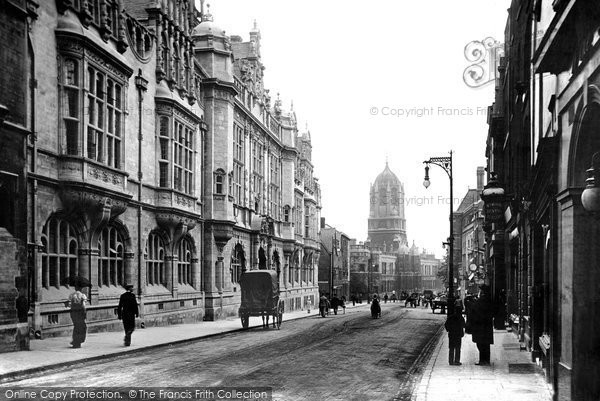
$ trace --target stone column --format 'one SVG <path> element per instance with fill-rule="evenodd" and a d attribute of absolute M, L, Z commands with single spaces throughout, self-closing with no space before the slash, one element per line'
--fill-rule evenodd
<path fill-rule="evenodd" d="M 99 287 L 98 285 L 99 281 L 98 270 L 99 248 L 90 248 L 88 249 L 79 249 L 79 276 L 90 278 L 89 279 L 92 286 L 89 290 L 88 296 L 90 304 L 94 305 L 98 303 L 99 299 Z"/>
<path fill-rule="evenodd" d="M 252 243 L 252 247 L 251 250 L 252 254 L 251 257 L 251 261 L 252 265 L 250 270 L 258 270 L 259 268 L 259 259 L 258 255 L 259 253 L 260 243 L 259 239 L 255 239 Z"/>
<path fill-rule="evenodd" d="M 192 281 L 191 285 L 197 290 L 203 290 L 202 286 L 201 273 L 199 267 L 199 260 L 197 257 L 193 257 L 191 260 L 192 277 Z"/>
<path fill-rule="evenodd" d="M 216 280 L 216 287 L 219 292 L 223 292 L 224 288 L 224 258 L 222 254 L 218 254 L 216 264 L 215 266 L 216 274 L 215 282 Z"/>
<path fill-rule="evenodd" d="M 173 279 L 174 275 L 173 272 L 174 264 L 176 263 L 176 259 L 177 258 L 172 255 L 167 255 L 169 256 L 165 256 L 165 284 L 166 288 L 170 291 L 173 291 Z"/>
<path fill-rule="evenodd" d="M 282 277 L 283 275 L 283 284 L 284 288 L 288 289 L 289 277 L 289 272 L 290 254 L 284 254 L 284 261 L 282 269 L 283 271 Z"/>
<path fill-rule="evenodd" d="M 137 275 L 133 271 L 134 262 L 134 258 L 135 254 L 132 252 L 126 252 L 124 255 L 124 275 L 123 279 L 125 284 L 132 284 L 136 287 L 138 287 L 138 283 L 136 279 Z"/>

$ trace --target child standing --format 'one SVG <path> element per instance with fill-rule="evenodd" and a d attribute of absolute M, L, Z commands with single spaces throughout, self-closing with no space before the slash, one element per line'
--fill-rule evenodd
<path fill-rule="evenodd" d="M 445 324 L 445 328 L 448 333 L 449 343 L 449 365 L 461 365 L 460 358 L 461 346 L 462 338 L 464 335 L 465 321 L 462 315 L 462 305 L 457 304 L 454 309 L 454 314 L 449 315 Z"/>

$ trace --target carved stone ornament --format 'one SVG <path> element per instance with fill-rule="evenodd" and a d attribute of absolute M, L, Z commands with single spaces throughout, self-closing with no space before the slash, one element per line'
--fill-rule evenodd
<path fill-rule="evenodd" d="M 91 243 L 96 243 L 103 227 L 110 221 L 114 219 L 125 211 L 129 200 L 115 197 L 111 197 L 106 194 L 101 194 L 90 191 L 84 187 L 80 188 L 76 187 L 66 187 L 61 189 L 59 195 L 62 201 L 65 213 L 73 216 L 77 216 L 85 226 Z"/>
<path fill-rule="evenodd" d="M 233 236 L 234 232 L 233 233 L 234 222 L 216 222 L 212 223 L 211 227 L 214 240 L 219 252 L 222 253 L 224 248 L 228 242 Z"/>
<path fill-rule="evenodd" d="M 113 218 L 123 213 L 127 207 L 127 201 L 122 199 L 116 199 L 105 194 L 101 194 L 89 191 L 84 188 L 65 188 L 59 193 L 66 210 L 79 211 L 88 214 L 92 214 L 103 213 L 107 211 L 110 213 L 110 218 Z"/>
<path fill-rule="evenodd" d="M 255 75 L 254 71 L 254 67 L 250 62 L 250 61 L 246 59 L 242 59 L 240 68 L 241 74 L 241 80 L 245 83 L 249 82 L 250 81 L 254 81 L 254 77 Z"/>
<path fill-rule="evenodd" d="M 273 219 L 267 216 L 264 216 L 261 222 L 260 234 L 271 236 L 274 235 L 274 224 Z"/>
<path fill-rule="evenodd" d="M 186 234 L 194 228 L 196 224 L 196 220 L 188 217 L 178 215 L 174 213 L 166 212 L 160 212 L 155 215 L 157 223 L 167 234 L 171 240 L 172 243 L 176 243 Z"/>
<path fill-rule="evenodd" d="M 88 176 L 89 176 L 102 181 L 106 183 L 111 183 L 115 185 L 123 185 L 123 176 L 109 171 L 104 169 L 99 168 L 92 166 L 88 166 Z"/>

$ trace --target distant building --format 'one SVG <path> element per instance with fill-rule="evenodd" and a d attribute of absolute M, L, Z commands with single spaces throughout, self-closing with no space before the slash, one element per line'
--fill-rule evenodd
<path fill-rule="evenodd" d="M 402 246 L 408 244 L 406 234 L 406 222 L 404 210 L 405 198 L 403 185 L 397 177 L 390 169 L 386 161 L 385 169 L 377 177 L 370 189 L 370 210 L 368 222 L 368 240 L 372 248 L 376 248 L 386 252 L 396 252 L 400 250 Z"/>
<path fill-rule="evenodd" d="M 455 275 L 457 282 L 456 288 L 461 287 L 461 292 L 463 296 L 468 292 L 474 294 L 478 293 L 478 286 L 489 282 L 487 278 L 487 269 L 485 265 L 485 234 L 483 228 L 483 202 L 480 198 L 484 182 L 484 167 L 477 167 L 477 188 L 468 190 L 457 209 L 453 214 L 455 235 L 454 240 L 454 259 Z"/>
<path fill-rule="evenodd" d="M 321 241 L 321 249 L 318 274 L 319 280 L 319 290 L 321 294 L 330 294 L 330 296 L 337 295 L 340 299 L 343 295 L 349 300 L 350 292 L 350 284 L 349 280 L 350 274 L 350 239 L 347 235 L 333 227 L 325 225 L 321 229 L 320 235 Z"/>
<path fill-rule="evenodd" d="M 438 272 L 442 261 L 433 254 L 424 250 L 420 253 L 419 257 L 421 273 L 421 285 L 423 290 L 432 290 L 436 292 L 444 290 L 444 286 L 442 280 L 438 276 Z"/>
<path fill-rule="evenodd" d="M 427 285 L 436 285 L 431 288 L 440 288 L 439 281 L 437 285 L 434 277 L 441 262 L 432 255 L 424 255 L 427 259 L 427 269 L 422 268 L 419 248 L 413 243 L 412 247 L 408 246 L 406 231 L 406 223 L 404 207 L 405 197 L 403 184 L 391 170 L 387 162 L 385 168 L 377 177 L 370 189 L 370 212 L 368 222 L 368 239 L 364 244 L 353 241 L 350 247 L 350 293 L 357 296 L 361 294 L 364 298 L 371 293 L 387 294 L 406 292 L 420 292 L 431 287 L 426 287 L 423 279 L 426 273 L 428 278 Z"/>

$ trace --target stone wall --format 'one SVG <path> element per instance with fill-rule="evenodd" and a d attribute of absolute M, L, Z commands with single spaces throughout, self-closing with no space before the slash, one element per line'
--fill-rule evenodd
<path fill-rule="evenodd" d="M 19 261 L 19 253 L 18 240 L 13 237 L 5 228 L 0 227 L 0 352 L 5 352 L 29 349 L 29 327 L 27 322 L 19 323 L 16 305 L 17 298 L 19 295 L 15 285 L 15 280 L 20 276 Z"/>

